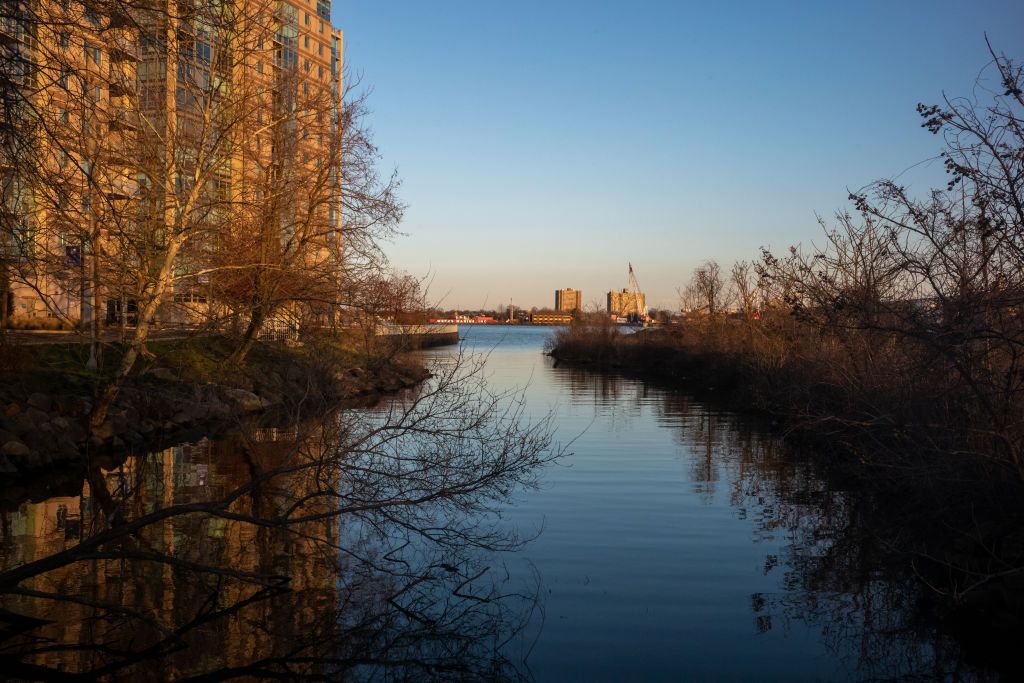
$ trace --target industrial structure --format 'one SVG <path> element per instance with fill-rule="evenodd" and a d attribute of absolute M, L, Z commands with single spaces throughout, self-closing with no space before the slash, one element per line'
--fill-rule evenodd
<path fill-rule="evenodd" d="M 623 318 L 635 322 L 646 323 L 649 319 L 645 296 L 640 290 L 634 271 L 630 262 L 628 270 L 629 287 L 621 290 L 608 292 L 607 297 L 607 313 L 614 318 Z"/>
<path fill-rule="evenodd" d="M 583 307 L 583 302 L 582 291 L 577 289 L 560 289 L 555 291 L 555 311 L 563 313 L 572 313 L 576 311 L 581 311 Z"/>

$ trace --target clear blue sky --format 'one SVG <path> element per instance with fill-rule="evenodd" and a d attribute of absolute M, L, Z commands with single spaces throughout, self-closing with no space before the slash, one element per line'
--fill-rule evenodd
<path fill-rule="evenodd" d="M 433 275 L 431 295 L 446 307 L 496 307 L 514 299 L 518 305 L 552 305 L 556 287 L 581 287 L 586 301 L 602 301 L 606 290 L 626 286 L 626 263 L 631 260 L 651 305 L 675 307 L 676 290 L 703 259 L 714 258 L 724 264 L 757 257 L 760 245 L 780 249 L 819 238 L 815 212 L 828 216 L 847 206 L 846 193 L 880 177 L 896 175 L 939 151 L 938 140 L 919 127 L 915 104 L 936 101 L 942 91 L 967 95 L 988 58 L 982 34 L 1012 57 L 1024 59 L 1024 0 L 940 2 L 734 2 L 531 0 L 334 0 L 333 21 L 345 31 L 347 61 L 372 88 L 372 124 L 387 167 L 396 166 L 403 179 L 402 197 L 409 206 L 401 237 L 385 248 L 395 266 L 416 275 Z M 919 188 L 942 173 L 935 163 L 902 176 Z"/>

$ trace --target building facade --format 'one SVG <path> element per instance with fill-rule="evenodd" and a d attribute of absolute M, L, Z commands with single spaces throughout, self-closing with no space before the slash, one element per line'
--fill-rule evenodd
<path fill-rule="evenodd" d="M 555 310 L 559 312 L 564 312 L 571 313 L 577 311 L 581 311 L 583 307 L 582 291 L 577 289 L 560 289 L 555 291 Z"/>
<path fill-rule="evenodd" d="M 44 0 L 31 4 L 3 1 L 13 9 L 0 22 L 0 276 L 0 324 L 125 322 L 136 301 L 152 295 L 153 280 L 168 252 L 173 260 L 173 282 L 160 315 L 171 321 L 222 315 L 259 283 L 239 263 L 284 262 L 326 280 L 339 276 L 341 197 L 342 32 L 330 24 L 330 0 L 246 0 L 230 9 L 216 2 L 174 3 L 158 2 L 137 7 L 128 17 L 120 3 L 104 4 L 106 15 L 71 0 Z"/>

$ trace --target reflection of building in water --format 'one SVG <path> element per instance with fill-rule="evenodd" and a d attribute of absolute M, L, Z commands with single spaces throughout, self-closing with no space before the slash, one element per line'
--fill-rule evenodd
<path fill-rule="evenodd" d="M 37 632 L 68 648 L 37 656 L 36 663 L 66 671 L 90 671 L 109 659 L 89 646 L 100 645 L 137 650 L 165 638 L 169 631 L 193 621 L 200 612 L 228 611 L 183 635 L 187 648 L 152 665 L 172 678 L 228 666 L 244 666 L 255 659 L 286 654 L 298 638 L 306 638 L 324 615 L 333 616 L 337 567 L 333 553 L 324 550 L 320 541 L 337 538 L 337 519 L 329 514 L 288 531 L 238 520 L 244 516 L 273 521 L 306 496 L 300 515 L 329 513 L 333 497 L 316 495 L 327 473 L 307 468 L 275 477 L 223 509 L 228 515 L 184 514 L 146 528 L 126 547 L 165 557 L 166 561 L 107 559 L 67 565 L 25 582 L 25 587 L 101 603 L 112 603 L 138 612 L 140 618 L 111 618 L 113 613 L 79 604 L 22 597 L 0 599 L 0 608 L 55 622 Z M 219 501 L 251 481 L 253 473 L 288 467 L 321 456 L 315 438 L 296 448 L 294 431 L 262 430 L 248 436 L 221 442 L 204 441 L 129 460 L 122 467 L 104 474 L 108 489 L 124 507 L 124 517 L 130 520 L 171 506 Z M 80 496 L 23 504 L 17 512 L 5 515 L 4 569 L 39 559 L 76 545 L 79 535 L 98 531 L 97 500 L 85 482 Z M 245 604 L 267 585 L 242 575 L 286 579 L 291 592 Z M 196 571 L 200 565 L 216 571 Z"/>

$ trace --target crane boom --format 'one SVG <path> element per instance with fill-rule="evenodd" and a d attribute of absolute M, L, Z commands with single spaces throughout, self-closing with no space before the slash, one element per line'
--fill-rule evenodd
<path fill-rule="evenodd" d="M 633 307 L 636 315 L 639 322 L 643 323 L 647 321 L 648 317 L 648 309 L 645 302 L 641 302 L 641 295 L 639 285 L 630 261 L 628 264 L 628 272 L 630 293 L 633 299 Z"/>

